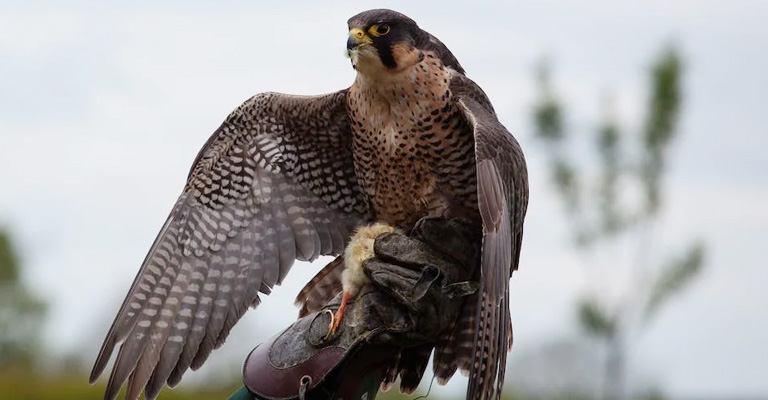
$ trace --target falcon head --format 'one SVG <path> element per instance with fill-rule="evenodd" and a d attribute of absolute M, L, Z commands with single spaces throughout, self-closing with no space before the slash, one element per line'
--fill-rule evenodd
<path fill-rule="evenodd" d="M 375 9 L 362 12 L 348 19 L 349 36 L 347 42 L 347 52 L 352 62 L 352 66 L 360 73 L 373 76 L 385 76 L 398 73 L 408 69 L 421 61 L 424 57 L 424 52 L 432 51 L 442 60 L 445 65 L 461 73 L 465 72 L 456 59 L 442 42 L 427 32 L 419 28 L 415 21 L 408 17 L 395 11 L 384 9 Z"/>

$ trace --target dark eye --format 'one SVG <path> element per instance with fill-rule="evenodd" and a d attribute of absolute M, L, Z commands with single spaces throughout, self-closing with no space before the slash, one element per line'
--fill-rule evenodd
<path fill-rule="evenodd" d="M 381 24 L 377 24 L 370 27 L 369 32 L 372 36 L 377 37 L 383 36 L 388 34 L 390 31 L 390 26 L 387 24 L 383 23 Z"/>

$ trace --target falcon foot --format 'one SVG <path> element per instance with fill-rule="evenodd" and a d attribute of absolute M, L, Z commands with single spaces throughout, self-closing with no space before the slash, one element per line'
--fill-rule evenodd
<path fill-rule="evenodd" d="M 335 314 L 331 313 L 330 317 L 329 328 L 328 332 L 325 337 L 325 341 L 326 340 L 330 339 L 336 332 L 342 321 L 344 312 L 349 301 L 351 297 L 350 292 L 344 291 L 343 293 L 341 302 L 338 309 Z M 327 311 L 330 312 L 330 310 Z"/>

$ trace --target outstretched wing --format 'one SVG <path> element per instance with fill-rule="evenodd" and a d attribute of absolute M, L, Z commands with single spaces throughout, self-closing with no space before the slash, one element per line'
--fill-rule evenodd
<path fill-rule="evenodd" d="M 370 217 L 367 203 L 357 184 L 351 154 L 351 133 L 346 112 L 346 90 L 322 96 L 294 96 L 271 93 L 257 94 L 231 113 L 211 137 L 196 158 L 184 189 L 148 254 L 105 340 L 90 377 L 93 383 L 104 369 L 116 345 L 122 342 L 104 397 L 113 400 L 127 379 L 127 400 L 137 399 L 143 388 L 147 399 L 154 399 L 164 384 L 176 386 L 185 370 L 199 368 L 213 349 L 219 347 L 247 308 L 259 304 L 259 292 L 268 294 L 273 286 L 280 283 L 295 260 L 312 260 L 321 255 L 334 255 L 342 252 L 352 228 Z"/>
<path fill-rule="evenodd" d="M 498 120 L 486 95 L 476 84 L 457 72 L 452 78 L 451 87 L 453 97 L 474 131 L 479 211 L 483 222 L 483 234 L 480 287 L 477 307 L 471 320 L 474 324 L 474 344 L 469 372 L 468 400 L 500 398 L 504 378 L 507 352 L 511 347 L 512 337 L 509 309 L 509 278 L 518 265 L 523 231 L 523 223 L 528 203 L 528 182 L 526 164 L 521 148 L 515 139 Z"/>

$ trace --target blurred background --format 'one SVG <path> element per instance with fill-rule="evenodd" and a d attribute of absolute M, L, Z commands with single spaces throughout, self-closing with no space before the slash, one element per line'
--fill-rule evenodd
<path fill-rule="evenodd" d="M 107 329 L 146 253 L 182 187 L 192 161 L 201 145 L 229 112 L 252 94 L 267 91 L 317 95 L 350 86 L 355 74 L 345 56 L 346 18 L 368 8 L 388 7 L 403 12 L 446 43 L 468 72 L 490 97 L 502 122 L 516 135 L 526 153 L 532 187 L 521 264 L 511 283 L 515 346 L 508 360 L 506 398 L 768 399 L 768 267 L 762 253 L 768 237 L 768 2 L 755 0 L 651 0 L 643 2 L 542 0 L 535 2 L 392 1 L 364 2 L 156 2 L 0 1 L 0 399 L 94 399 L 102 397 L 104 382 L 88 387 L 87 375 Z M 296 319 L 292 301 L 299 289 L 327 260 L 297 264 L 283 285 L 237 325 L 227 343 L 200 371 L 186 375 L 179 388 L 162 392 L 160 399 L 224 398 L 239 384 L 241 363 L 251 348 Z M 457 374 L 446 387 L 432 387 L 431 398 L 463 399 L 467 379 Z M 431 376 L 428 372 L 417 394 L 426 394 Z"/>

